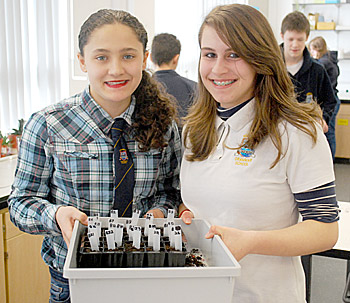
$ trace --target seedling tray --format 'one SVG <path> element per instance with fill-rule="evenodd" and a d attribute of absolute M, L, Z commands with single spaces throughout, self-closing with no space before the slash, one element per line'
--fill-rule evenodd
<path fill-rule="evenodd" d="M 122 302 L 165 303 L 193 302 L 210 303 L 214 302 L 231 303 L 232 299 L 235 277 L 240 275 L 240 266 L 223 243 L 220 238 L 216 236 L 212 239 L 205 239 L 205 235 L 209 229 L 209 225 L 206 221 L 199 219 L 194 219 L 191 225 L 185 225 L 181 219 L 175 219 L 175 224 L 180 225 L 185 236 L 184 240 L 187 250 L 198 247 L 202 252 L 208 265 L 207 267 L 151 267 L 134 267 L 108 268 L 104 267 L 86 268 L 78 268 L 79 252 L 81 248 L 79 242 L 86 228 L 76 220 L 63 272 L 65 277 L 70 280 L 71 303 Z M 153 219 L 157 227 L 163 227 L 164 219 Z M 107 227 L 109 218 L 100 218 L 102 222 L 102 227 Z M 144 226 L 146 220 L 141 218 L 137 225 Z M 99 261 L 101 265 L 106 264 L 101 255 Z M 118 219 L 120 223 L 125 223 L 125 219 Z M 153 261 L 147 260 L 148 263 Z"/>

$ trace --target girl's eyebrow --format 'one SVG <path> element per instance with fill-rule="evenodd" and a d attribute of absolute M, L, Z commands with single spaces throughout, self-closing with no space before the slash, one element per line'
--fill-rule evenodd
<path fill-rule="evenodd" d="M 215 51 L 215 49 L 208 47 L 203 47 L 202 46 L 201 51 Z M 230 48 L 228 48 L 224 51 L 227 52 L 234 52 L 234 50 Z"/>
<path fill-rule="evenodd" d="M 209 47 L 201 47 L 201 50 L 212 51 L 213 51 L 215 50 Z"/>
<path fill-rule="evenodd" d="M 110 52 L 110 51 L 106 49 L 100 48 L 101 49 L 96 49 L 92 51 L 95 53 L 103 52 L 106 53 Z"/>
<path fill-rule="evenodd" d="M 111 53 L 111 50 L 106 49 L 102 48 L 99 48 L 92 51 L 95 53 L 100 53 L 98 52 L 107 53 Z M 136 51 L 138 50 L 136 49 L 131 47 L 129 48 L 124 48 L 119 51 L 120 52 Z"/>

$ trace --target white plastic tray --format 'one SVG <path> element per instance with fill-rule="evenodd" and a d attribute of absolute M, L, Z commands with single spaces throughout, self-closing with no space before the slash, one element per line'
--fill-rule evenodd
<path fill-rule="evenodd" d="M 204 238 L 210 226 L 206 221 L 199 219 L 194 219 L 191 225 L 186 225 L 179 219 L 175 219 L 175 224 L 181 226 L 188 243 L 188 248 L 201 248 L 209 267 L 167 267 L 145 268 L 77 268 L 77 254 L 80 237 L 85 228 L 76 220 L 63 272 L 65 278 L 69 279 L 71 298 L 72 303 L 120 302 L 165 303 L 199 303 L 211 303 L 215 302 L 228 303 L 232 301 L 234 282 L 234 278 L 240 275 L 240 266 L 218 236 L 209 240 Z M 164 219 L 155 219 L 154 223 L 159 227 L 163 226 Z M 102 218 L 102 227 L 107 227 L 107 218 Z M 145 219 L 141 218 L 138 223 L 139 226 L 144 226 Z M 123 219 L 118 219 L 124 223 Z"/>

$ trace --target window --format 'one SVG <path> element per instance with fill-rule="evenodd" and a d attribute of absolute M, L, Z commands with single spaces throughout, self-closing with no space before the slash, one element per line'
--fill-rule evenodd
<path fill-rule="evenodd" d="M 1 0 L 0 5 L 0 72 L 1 76 L 0 87 L 0 130 L 5 133 L 18 126 L 18 119 L 24 118 L 26 121 L 32 113 L 60 100 L 62 96 L 67 95 L 68 87 L 68 80 L 66 76 L 68 72 L 68 36 L 67 21 L 68 17 L 67 10 L 68 5 L 67 0 Z"/>

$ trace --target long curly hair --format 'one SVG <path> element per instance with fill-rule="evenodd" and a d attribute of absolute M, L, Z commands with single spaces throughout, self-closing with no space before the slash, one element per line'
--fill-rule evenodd
<path fill-rule="evenodd" d="M 143 71 L 141 81 L 134 93 L 136 100 L 136 105 L 133 117 L 133 123 L 131 126 L 134 132 L 135 139 L 139 144 L 140 151 L 147 151 L 152 148 L 157 149 L 165 147 L 167 143 L 164 135 L 169 127 L 176 118 L 176 107 L 173 101 L 169 95 L 163 92 L 157 84 L 146 71 Z M 138 19 L 126 11 L 109 9 L 102 9 L 89 16 L 82 26 L 78 37 L 79 43 L 79 50 L 82 56 L 84 56 L 84 48 L 88 41 L 93 31 L 107 24 L 113 24 L 117 23 L 125 25 L 131 28 L 135 33 L 138 39 L 142 43 L 144 53 L 146 53 L 146 48 L 148 40 L 147 32 L 142 24 Z"/>
<path fill-rule="evenodd" d="M 164 135 L 174 119 L 177 121 L 175 104 L 171 98 L 165 93 L 161 89 L 157 82 L 145 71 L 143 71 L 142 79 L 139 86 L 134 93 L 137 102 L 133 116 L 134 120 L 132 127 L 135 132 L 135 138 L 139 143 L 139 147 L 141 151 L 146 151 L 152 148 L 163 148 L 168 144 L 165 140 Z"/>
<path fill-rule="evenodd" d="M 248 135 L 248 139 L 243 145 L 253 150 L 265 137 L 269 136 L 278 152 L 277 156 L 271 167 L 275 166 L 283 156 L 281 137 L 278 125 L 282 121 L 287 121 L 309 135 L 315 144 L 317 139 L 316 124 L 322 119 L 321 111 L 317 103 L 303 104 L 298 103 L 295 96 L 293 85 L 287 73 L 279 47 L 269 24 L 265 17 L 256 9 L 247 5 L 234 4 L 215 7 L 206 17 L 200 29 L 198 38 L 200 45 L 203 31 L 207 26 L 214 28 L 222 40 L 241 58 L 253 67 L 257 74 L 255 83 L 254 96 L 256 102 L 254 118 Z M 199 74 L 199 91 L 198 96 L 190 110 L 189 114 L 186 118 L 186 125 L 184 133 L 185 146 L 192 151 L 186 157 L 188 161 L 201 161 L 207 159 L 214 150 L 218 140 L 218 136 L 215 127 L 217 103 L 205 87 Z M 233 149 L 240 148 L 243 146 L 238 146 Z M 201 62 L 199 62 L 199 71 Z"/>

